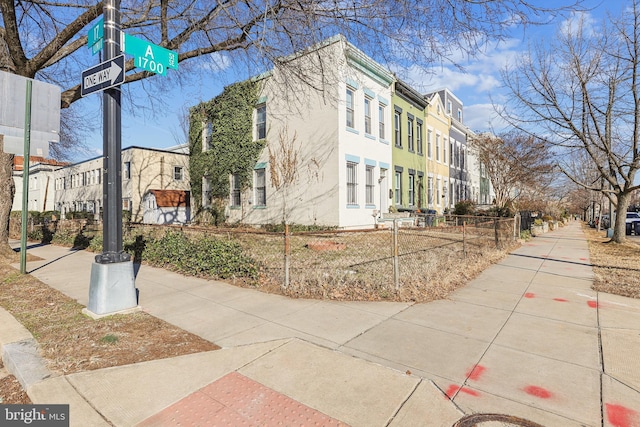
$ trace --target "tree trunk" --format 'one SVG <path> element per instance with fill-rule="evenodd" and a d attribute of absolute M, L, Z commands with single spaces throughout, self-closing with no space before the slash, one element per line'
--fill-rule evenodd
<path fill-rule="evenodd" d="M 626 241 L 626 214 L 630 201 L 630 193 L 622 192 L 617 195 L 618 196 L 614 232 L 611 241 L 618 243 L 622 243 Z"/>
<path fill-rule="evenodd" d="M 12 175 L 13 160 L 14 154 L 8 154 L 4 152 L 3 135 L 0 135 L 0 256 L 5 256 L 13 253 L 8 243 L 9 235 L 9 218 L 13 202 L 15 191 L 15 187 Z"/>

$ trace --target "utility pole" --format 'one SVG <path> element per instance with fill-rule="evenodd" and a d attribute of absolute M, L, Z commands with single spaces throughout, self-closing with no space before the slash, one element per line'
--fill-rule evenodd
<path fill-rule="evenodd" d="M 103 97 L 103 252 L 95 257 L 95 261 L 92 266 L 87 314 L 97 317 L 138 309 L 133 268 L 130 255 L 123 251 L 122 234 L 122 188 L 121 165 L 121 91 L 119 85 L 104 90 Z M 120 0 L 106 0 L 103 8 L 104 28 L 104 46 L 105 60 L 108 61 L 122 54 L 120 22 Z"/>

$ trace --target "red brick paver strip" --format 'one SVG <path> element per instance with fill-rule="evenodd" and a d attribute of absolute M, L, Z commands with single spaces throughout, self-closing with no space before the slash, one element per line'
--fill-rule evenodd
<path fill-rule="evenodd" d="M 234 371 L 204 387 L 138 424 L 138 427 L 167 426 L 337 426 L 346 427 L 347 425 L 269 388 Z"/>

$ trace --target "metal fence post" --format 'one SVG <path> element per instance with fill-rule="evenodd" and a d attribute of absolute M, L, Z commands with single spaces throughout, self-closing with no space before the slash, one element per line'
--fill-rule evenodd
<path fill-rule="evenodd" d="M 463 254 L 465 259 L 467 258 L 466 241 L 466 221 L 463 221 L 462 229 L 463 241 Z"/>
<path fill-rule="evenodd" d="M 394 218 L 393 225 L 393 272 L 394 284 L 396 291 L 399 290 L 399 258 L 398 235 L 398 220 Z"/>
<path fill-rule="evenodd" d="M 284 240 L 284 289 L 288 288 L 290 281 L 290 240 L 289 225 L 285 223 Z"/>

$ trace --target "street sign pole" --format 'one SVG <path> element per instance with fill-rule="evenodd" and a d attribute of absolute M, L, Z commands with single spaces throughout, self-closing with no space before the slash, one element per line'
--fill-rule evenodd
<path fill-rule="evenodd" d="M 122 238 L 122 200 L 121 157 L 121 93 L 120 86 L 104 89 L 103 99 L 103 252 L 95 257 L 95 261 L 92 266 L 87 314 L 98 317 L 137 309 L 137 298 L 130 255 L 123 251 Z M 104 24 L 104 42 L 105 60 L 109 61 L 121 54 L 120 39 L 120 0 L 106 0 L 103 10 Z"/>

